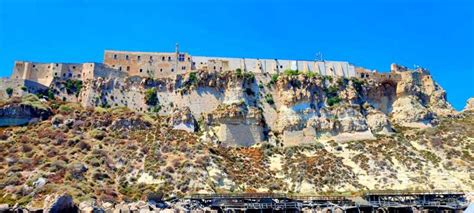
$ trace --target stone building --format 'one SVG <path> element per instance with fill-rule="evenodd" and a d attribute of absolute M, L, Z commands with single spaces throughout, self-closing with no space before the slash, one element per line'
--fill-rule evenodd
<path fill-rule="evenodd" d="M 364 79 L 371 79 L 379 81 L 390 79 L 398 81 L 400 74 L 407 71 L 413 71 L 399 65 L 391 64 L 391 71 L 380 73 L 375 70 L 369 70 L 361 67 L 357 67 L 347 62 L 339 61 L 326 61 L 263 59 L 193 56 L 184 52 L 180 52 L 177 45 L 175 52 L 141 52 L 119 51 L 105 50 L 103 63 L 39 63 L 23 61 L 16 61 L 11 79 L 19 79 L 33 81 L 46 86 L 50 85 L 54 78 L 65 80 L 70 79 L 80 80 L 84 81 L 89 79 L 102 78 L 122 78 L 133 76 L 156 78 L 170 78 L 197 70 L 218 71 L 240 70 L 248 72 L 253 72 L 257 74 L 276 74 L 281 73 L 286 70 L 297 70 L 305 72 L 313 72 L 325 76 L 336 76 L 348 78 L 354 77 Z M 427 70 L 419 68 L 415 71 L 425 74 L 430 74 Z"/>

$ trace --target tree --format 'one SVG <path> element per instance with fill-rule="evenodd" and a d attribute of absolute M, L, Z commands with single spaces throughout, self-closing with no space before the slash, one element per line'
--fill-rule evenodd
<path fill-rule="evenodd" d="M 6 89 L 6 92 L 9 97 L 11 97 L 13 94 L 13 89 L 9 87 L 9 88 Z"/>
<path fill-rule="evenodd" d="M 155 88 L 150 88 L 152 89 L 147 89 L 145 92 L 145 100 L 147 105 L 155 106 L 158 102 L 158 99 Z"/>

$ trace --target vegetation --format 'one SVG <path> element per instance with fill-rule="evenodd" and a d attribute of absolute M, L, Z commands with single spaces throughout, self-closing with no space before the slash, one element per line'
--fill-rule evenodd
<path fill-rule="evenodd" d="M 189 76 L 188 84 L 192 85 L 196 85 L 198 83 L 198 79 L 197 74 L 196 72 L 191 72 Z"/>
<path fill-rule="evenodd" d="M 236 71 L 236 75 L 238 78 L 242 78 L 243 77 L 242 70 L 239 68 L 237 68 Z"/>
<path fill-rule="evenodd" d="M 22 85 L 21 90 L 26 92 L 27 91 L 27 87 L 25 86 L 23 86 Z"/>
<path fill-rule="evenodd" d="M 83 85 L 83 82 L 81 80 L 77 80 L 67 79 L 65 83 L 66 92 L 69 94 L 75 94 L 77 96 L 79 95 Z"/>
<path fill-rule="evenodd" d="M 275 105 L 273 104 L 275 103 L 272 95 L 270 94 L 266 94 L 265 97 L 264 96 L 266 102 L 271 105 Z"/>
<path fill-rule="evenodd" d="M 11 97 L 13 93 L 13 89 L 9 87 L 10 88 L 6 88 L 6 92 L 9 97 Z"/>
<path fill-rule="evenodd" d="M 272 74 L 271 79 L 269 82 L 269 85 L 273 85 L 277 82 L 279 75 L 277 74 Z"/>
<path fill-rule="evenodd" d="M 296 76 L 301 74 L 301 72 L 297 70 L 294 70 L 288 69 L 284 71 L 283 74 L 289 76 Z"/>
<path fill-rule="evenodd" d="M 306 72 L 304 73 L 306 77 L 311 79 L 312 78 L 318 77 L 320 75 L 314 72 Z"/>
<path fill-rule="evenodd" d="M 158 101 L 157 93 L 155 88 L 150 88 L 145 91 L 145 101 L 147 105 L 153 106 L 157 105 Z"/>
<path fill-rule="evenodd" d="M 327 101 L 328 105 L 331 106 L 338 104 L 341 100 L 341 98 L 337 96 L 333 96 L 335 97 L 329 97 Z"/>

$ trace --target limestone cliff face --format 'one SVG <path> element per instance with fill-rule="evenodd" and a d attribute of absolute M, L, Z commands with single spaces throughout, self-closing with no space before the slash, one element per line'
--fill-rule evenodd
<path fill-rule="evenodd" d="M 176 78 L 151 79 L 136 77 L 110 80 L 96 79 L 84 83 L 84 87 L 77 99 L 85 106 L 101 106 L 105 107 L 124 106 L 140 112 L 157 112 L 162 115 L 174 115 L 170 125 L 190 131 L 204 131 L 206 140 L 217 141 L 227 144 L 248 146 L 262 141 L 271 141 L 285 145 L 295 145 L 303 143 L 310 143 L 320 140 L 334 140 L 339 141 L 373 139 L 376 134 L 389 134 L 394 131 L 394 126 L 418 127 L 435 126 L 441 117 L 452 116 L 456 113 L 446 99 L 446 92 L 424 71 L 409 71 L 392 73 L 397 78 L 377 79 L 346 79 L 299 72 L 283 73 L 279 75 L 257 74 L 239 71 L 215 72 L 200 71 L 176 76 Z M 157 100 L 151 104 L 146 100 L 150 92 L 155 95 Z"/>

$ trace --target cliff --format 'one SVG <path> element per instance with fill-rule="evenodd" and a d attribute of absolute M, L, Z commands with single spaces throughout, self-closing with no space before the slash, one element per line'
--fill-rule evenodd
<path fill-rule="evenodd" d="M 419 71 L 409 71 L 399 72 L 396 79 L 366 79 L 323 76 L 308 72 L 287 71 L 279 75 L 257 74 L 238 71 L 216 72 L 200 71 L 169 78 L 154 79 L 135 77 L 120 79 L 98 79 L 86 81 L 77 97 L 69 97 L 57 81 L 52 88 L 64 99 L 80 102 L 84 107 L 92 106 L 113 107 L 125 106 L 139 112 L 156 112 L 162 115 L 171 115 L 180 110 L 185 109 L 189 110 L 188 119 L 192 126 L 186 129 L 204 132 L 203 140 L 216 141 L 231 145 L 247 146 L 266 141 L 270 141 L 287 146 L 331 140 L 340 141 L 374 139 L 376 134 L 391 134 L 396 127 L 417 127 L 422 128 L 436 125 L 441 117 L 456 116 L 456 113 L 447 101 L 445 92 L 427 73 Z M 147 101 L 147 95 L 153 97 L 154 102 Z"/>

